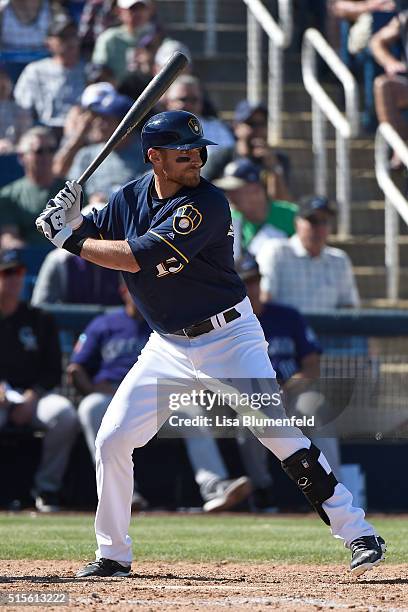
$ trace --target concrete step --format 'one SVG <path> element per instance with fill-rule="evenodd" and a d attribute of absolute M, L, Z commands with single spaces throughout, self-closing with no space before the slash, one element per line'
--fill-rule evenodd
<path fill-rule="evenodd" d="M 245 4 L 240 0 L 218 0 L 216 8 L 217 12 L 217 23 L 229 23 L 246 24 L 247 14 L 247 10 Z M 186 16 L 186 0 L 154 0 L 157 6 L 160 22 L 166 24 L 173 22 L 185 22 Z M 196 17 L 197 21 L 201 22 L 205 21 L 205 2 L 202 0 L 195 3 L 196 7 Z"/>
<path fill-rule="evenodd" d="M 377 183 L 374 172 L 370 170 L 352 170 L 352 197 L 354 201 L 359 201 L 378 200 L 382 198 L 382 193 Z M 314 184 L 314 175 L 312 169 L 309 170 L 297 165 L 292 164 L 292 170 L 290 182 L 290 188 L 296 199 L 302 195 L 313 193 L 315 191 Z M 330 168 L 328 175 L 328 181 L 327 192 L 329 197 L 335 199 L 336 195 L 336 182 L 335 171 Z"/>
<path fill-rule="evenodd" d="M 372 235 L 377 235 L 384 236 L 385 228 L 385 218 L 384 201 L 357 202 L 352 204 L 351 211 L 352 225 L 351 230 L 353 235 L 357 237 L 365 234 L 366 235 L 369 230 Z M 408 234 L 408 226 L 400 219 L 399 231 L 400 235 L 407 236 Z"/>
<path fill-rule="evenodd" d="M 246 48 L 246 25 L 231 23 L 217 23 L 215 29 L 217 40 L 216 48 L 219 61 L 222 61 L 222 54 L 225 52 L 235 52 Z M 193 28 L 188 27 L 185 23 L 172 23 L 168 24 L 167 30 L 171 36 L 187 45 L 193 54 L 202 54 L 205 47 L 205 38 L 208 27 L 205 22 L 196 22 Z M 228 68 L 226 63 L 225 67 L 227 72 Z"/>
<path fill-rule="evenodd" d="M 220 82 L 224 82 L 239 83 L 246 82 L 247 71 L 246 40 L 244 40 L 239 50 L 235 51 L 232 50 L 222 53 L 222 58 L 219 53 L 214 57 L 206 57 L 202 51 L 194 54 L 194 73 L 202 79 L 207 88 L 211 88 L 213 83 Z M 284 59 L 284 67 L 285 83 L 298 84 L 302 82 L 300 61 L 298 55 L 290 54 L 285 54 Z M 267 78 L 267 56 L 265 52 L 263 56 L 264 81 L 266 84 Z"/>
<path fill-rule="evenodd" d="M 358 288 L 362 299 L 383 299 L 386 295 L 386 273 L 384 267 L 354 267 L 354 272 Z M 399 277 L 400 287 L 400 298 L 404 299 L 408 299 L 408 268 L 401 268 Z"/>
<path fill-rule="evenodd" d="M 232 111 L 240 100 L 246 97 L 246 78 L 239 83 L 233 83 L 222 81 L 213 82 L 209 89 L 209 93 L 219 109 L 223 111 Z M 303 84 L 290 83 L 285 85 L 284 90 L 284 97 L 283 107 L 287 113 L 297 112 L 310 112 L 311 105 L 309 95 L 304 88 Z M 326 89 L 336 104 L 341 104 L 341 94 L 338 88 L 332 85 L 328 85 Z M 264 92 L 264 100 L 267 96 L 267 88 L 265 85 Z"/>
<path fill-rule="evenodd" d="M 353 236 L 347 239 L 340 239 L 336 236 L 330 236 L 330 245 L 336 247 L 340 248 L 348 254 L 354 266 L 385 266 L 385 241 L 383 236 L 373 235 L 367 235 Z M 408 235 L 403 235 L 398 238 L 400 261 L 401 266 L 408 266 Z"/>
<path fill-rule="evenodd" d="M 386 298 L 370 298 L 361 300 L 361 304 L 363 308 L 372 309 L 408 309 L 408 299 L 400 299 L 394 300 Z M 403 341 L 406 348 L 408 345 L 404 336 Z"/>
<path fill-rule="evenodd" d="M 300 139 L 285 138 L 279 148 L 286 152 L 291 159 L 293 164 L 303 169 L 313 171 L 314 165 L 314 159 L 311 140 L 304 138 Z M 374 168 L 374 141 L 371 139 L 362 139 L 358 138 L 351 141 L 350 145 L 351 157 L 351 165 L 354 170 L 365 170 Z M 328 131 L 328 139 L 326 145 L 328 160 L 328 166 L 334 168 L 336 161 L 336 144 L 333 131 L 330 127 Z M 298 123 L 311 120 L 310 113 L 285 113 L 283 115 L 284 124 L 290 124 L 293 117 L 293 122 Z"/>

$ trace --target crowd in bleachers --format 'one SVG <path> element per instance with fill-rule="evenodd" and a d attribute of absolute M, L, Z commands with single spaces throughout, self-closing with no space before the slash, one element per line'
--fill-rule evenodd
<path fill-rule="evenodd" d="M 359 298 L 350 262 L 345 253 L 326 244 L 336 216 L 335 204 L 315 195 L 294 201 L 290 186 L 290 159 L 267 144 L 267 107 L 242 100 L 236 107 L 230 125 L 221 118 L 196 70 L 188 47 L 168 34 L 153 0 L 1 0 L 0 11 L 0 435 L 13 435 L 13 427 L 39 428 L 45 431 L 41 461 L 31 490 L 38 511 L 59 509 L 63 474 L 76 436 L 81 426 L 92 457 L 96 433 L 111 396 L 146 342 L 148 332 L 115 271 L 101 268 L 63 250 L 51 250 L 45 238 L 36 231 L 34 221 L 47 202 L 61 189 L 67 179 L 77 179 L 103 146 L 147 83 L 178 49 L 191 59 L 189 67 L 173 84 L 154 110 L 188 110 L 199 117 L 206 137 L 219 145 L 210 148 L 202 175 L 224 190 L 231 205 L 235 236 L 234 253 L 259 314 L 263 316 L 272 361 L 287 390 L 297 379 L 318 377 L 321 347 L 297 311 L 358 307 Z M 371 130 L 378 119 L 389 121 L 404 135 L 408 130 L 402 110 L 408 108 L 408 79 L 400 73 L 407 71 L 407 10 L 391 0 L 333 0 L 330 4 L 331 14 L 341 19 L 341 49 L 345 61 L 356 71 L 362 65 L 365 77 L 365 127 Z M 112 152 L 84 186 L 87 206 L 102 207 L 118 187 L 150 171 L 140 151 L 140 126 Z M 201 439 L 186 438 L 186 449 L 207 511 L 224 509 L 220 500 L 231 479 L 214 439 L 203 430 Z M 40 308 L 48 303 L 120 306 L 123 300 L 126 306 L 114 314 L 103 315 L 84 329 L 74 350 L 67 371 L 63 373 L 57 331 L 53 319 Z M 253 487 L 252 507 L 260 511 L 273 506 L 273 486 L 261 444 L 245 437 L 239 444 L 246 475 L 235 480 L 242 499 L 250 494 L 250 479 Z M 311 12 L 323 31 L 326 2 L 299 2 L 300 9 Z M 60 387 L 63 374 L 80 399 L 79 410 L 54 390 Z M 329 444 L 321 442 L 335 472 L 341 471 L 336 438 Z M 253 288 L 259 293 L 259 280 L 264 302 L 282 302 L 288 310 L 261 307 Z M 269 328 L 268 317 L 279 316 L 288 328 L 286 334 Z M 138 489 L 136 468 L 134 503 L 140 507 L 146 505 Z M 391 54 L 396 42 L 402 46 L 402 60 Z M 249 254 L 258 259 L 259 270 Z"/>

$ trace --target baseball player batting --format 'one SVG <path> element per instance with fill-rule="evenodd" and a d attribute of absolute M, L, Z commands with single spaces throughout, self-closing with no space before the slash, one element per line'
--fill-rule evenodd
<path fill-rule="evenodd" d="M 183 111 L 171 111 L 154 115 L 142 128 L 142 145 L 145 159 L 152 164 L 153 172 L 127 184 L 112 195 L 106 207 L 87 216 L 81 214 L 82 189 L 76 182 L 68 182 L 36 221 L 37 226 L 52 243 L 96 264 L 122 271 L 132 297 L 153 331 L 137 362 L 121 383 L 103 419 L 96 441 L 96 472 L 98 499 L 95 526 L 97 544 L 96 559 L 77 572 L 76 577 L 113 576 L 128 576 L 131 570 L 132 550 L 129 529 L 133 483 L 132 449 L 145 445 L 158 432 L 157 381 L 161 379 L 271 379 L 272 385 L 275 375 L 268 356 L 263 332 L 253 312 L 243 284 L 234 268 L 230 209 L 224 193 L 200 176 L 200 169 L 206 162 L 208 145 L 216 144 L 204 138 L 200 122 L 193 114 Z M 298 485 L 335 537 L 342 539 L 351 552 L 351 571 L 358 576 L 378 564 L 384 558 L 385 542 L 365 519 L 363 510 L 352 506 L 352 495 L 335 477 L 324 455 L 297 428 L 285 427 L 279 435 L 260 437 L 260 441 L 279 459 L 285 472 Z"/>

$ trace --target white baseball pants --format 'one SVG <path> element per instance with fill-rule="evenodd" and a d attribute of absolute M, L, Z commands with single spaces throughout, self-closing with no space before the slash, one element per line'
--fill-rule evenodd
<path fill-rule="evenodd" d="M 128 533 L 131 515 L 131 503 L 133 488 L 132 452 L 134 448 L 144 446 L 156 433 L 168 415 L 159 414 L 157 410 L 157 379 L 225 379 L 274 378 L 275 374 L 268 357 L 265 338 L 261 327 L 252 310 L 249 299 L 245 299 L 234 307 L 241 313 L 241 317 L 220 327 L 219 322 L 224 320 L 222 316 L 213 319 L 218 328 L 193 339 L 181 336 L 152 334 L 135 365 L 129 372 L 119 387 L 104 417 L 96 439 L 96 467 L 97 489 L 99 501 L 95 521 L 95 528 L 98 547 L 96 554 L 98 559 L 102 557 L 128 564 L 132 561 L 131 539 Z M 375 530 L 365 519 L 363 510 L 352 506 L 352 495 L 340 482 L 336 487 L 333 496 L 322 505 L 330 520 L 332 535 L 344 540 L 346 546 L 357 537 L 375 534 Z M 298 428 L 282 427 L 282 437 L 260 438 L 261 442 L 282 461 L 301 449 L 310 447 L 310 442 Z M 324 456 L 320 455 L 319 461 L 328 474 L 330 468 Z"/>

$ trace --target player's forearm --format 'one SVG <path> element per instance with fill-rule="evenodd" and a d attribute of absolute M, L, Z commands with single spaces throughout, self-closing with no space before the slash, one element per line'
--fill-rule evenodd
<path fill-rule="evenodd" d="M 91 238 L 87 238 L 82 246 L 81 253 L 81 257 L 86 260 L 104 267 L 129 272 L 138 272 L 140 268 L 133 254 L 127 241 L 123 240 L 119 241 L 102 240 L 98 240 Z"/>

